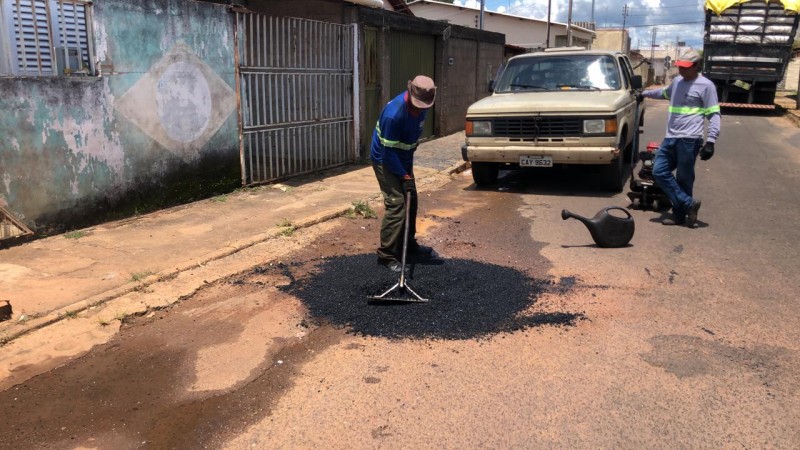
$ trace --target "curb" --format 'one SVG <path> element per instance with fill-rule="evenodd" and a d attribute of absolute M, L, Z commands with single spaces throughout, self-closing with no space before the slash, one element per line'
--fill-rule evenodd
<path fill-rule="evenodd" d="M 461 173 L 472 167 L 469 161 L 463 161 L 456 164 L 445 170 L 448 175 L 456 175 Z"/>
<path fill-rule="evenodd" d="M 800 111 L 793 109 L 789 109 L 781 105 L 776 105 L 776 109 L 780 112 L 782 116 L 792 121 L 796 126 L 800 127 Z"/>

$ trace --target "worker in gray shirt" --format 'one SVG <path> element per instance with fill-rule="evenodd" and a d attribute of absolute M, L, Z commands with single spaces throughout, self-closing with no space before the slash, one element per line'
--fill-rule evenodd
<path fill-rule="evenodd" d="M 701 201 L 693 196 L 693 186 L 695 179 L 695 162 L 698 154 L 703 161 L 710 159 L 714 154 L 714 145 L 720 134 L 720 113 L 715 84 L 700 74 L 701 59 L 699 54 L 692 49 L 681 55 L 676 64 L 679 69 L 680 76 L 676 77 L 668 87 L 642 91 L 641 97 L 670 100 L 670 105 L 666 136 L 656 154 L 653 170 L 653 177 L 657 185 L 667 196 L 672 204 L 673 217 L 662 220 L 663 225 L 685 225 L 690 228 L 695 226 Z M 708 119 L 707 139 L 703 140 L 705 123 Z"/>

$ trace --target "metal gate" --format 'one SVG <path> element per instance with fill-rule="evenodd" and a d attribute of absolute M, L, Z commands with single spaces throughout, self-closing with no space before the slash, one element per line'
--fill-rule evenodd
<path fill-rule="evenodd" d="M 355 161 L 358 156 L 358 105 L 358 76 L 355 56 L 358 47 L 356 26 L 335 24 L 296 18 L 274 17 L 239 10 L 236 14 L 237 70 L 237 86 L 240 98 L 240 149 L 243 185 L 264 183 L 329 168 Z"/>

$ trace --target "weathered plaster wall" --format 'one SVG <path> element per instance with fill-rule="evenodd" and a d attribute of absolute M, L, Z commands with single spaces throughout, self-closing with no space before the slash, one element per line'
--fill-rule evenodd
<path fill-rule="evenodd" d="M 240 178 L 236 113 L 233 25 L 231 14 L 225 6 L 187 0 L 106 0 L 94 3 L 96 54 L 102 74 L 98 77 L 0 78 L 0 186 L 0 201 L 22 217 L 27 225 L 40 229 L 75 227 L 152 207 L 173 204 L 213 192 L 215 185 L 236 184 Z"/>

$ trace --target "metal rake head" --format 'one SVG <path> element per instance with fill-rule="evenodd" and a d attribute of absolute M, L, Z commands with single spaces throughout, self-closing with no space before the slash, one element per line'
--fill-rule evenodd
<path fill-rule="evenodd" d="M 391 302 L 414 303 L 426 303 L 430 301 L 422 297 L 418 294 L 405 283 L 399 282 L 393 286 L 382 294 L 368 297 L 369 301 L 374 302 Z"/>

